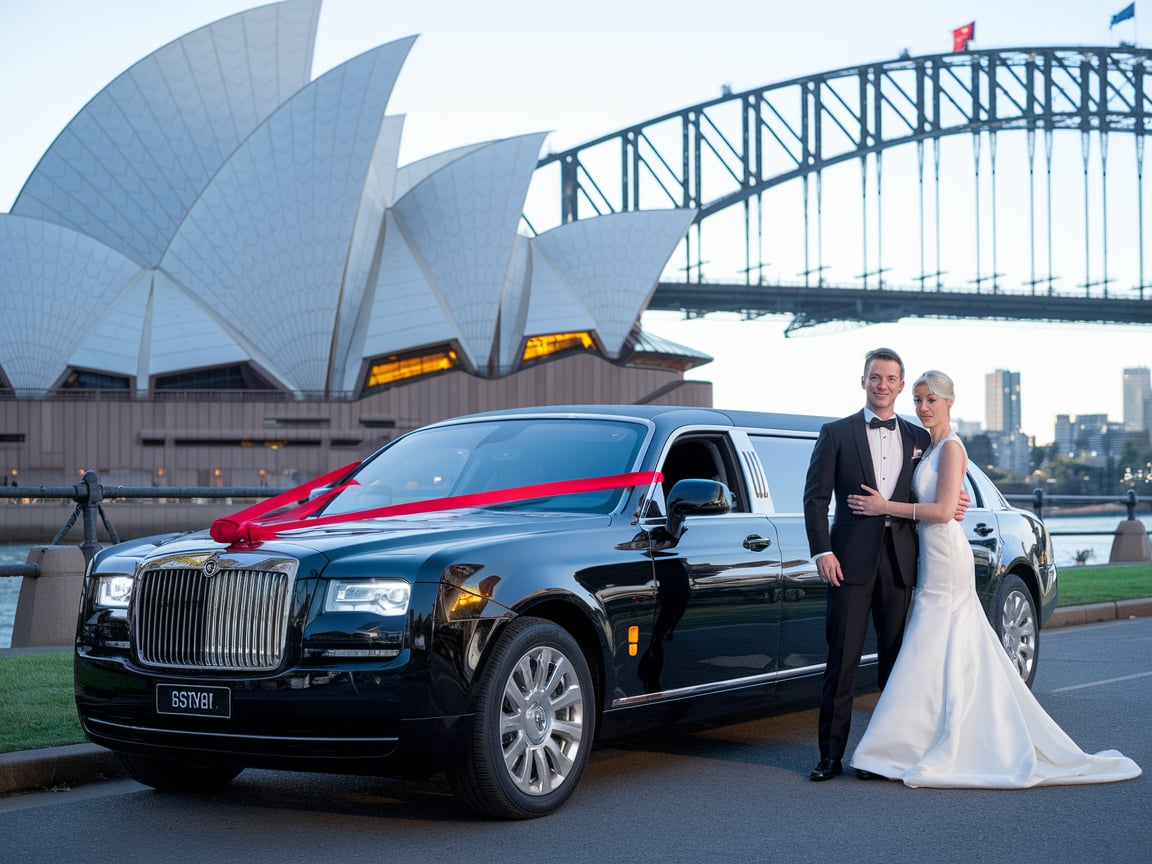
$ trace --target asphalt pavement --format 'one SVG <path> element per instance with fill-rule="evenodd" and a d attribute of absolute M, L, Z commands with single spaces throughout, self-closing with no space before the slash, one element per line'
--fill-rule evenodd
<path fill-rule="evenodd" d="M 94 744 L 85 743 L 59 747 L 0 754 L 0 796 L 75 787 L 123 776 L 111 752 Z M 1064 607 L 1056 610 L 1044 629 L 1142 617 L 1152 617 L 1152 598 Z M 0 649 L 0 658 L 40 650 L 71 650 L 71 645 L 56 648 L 26 649 Z"/>

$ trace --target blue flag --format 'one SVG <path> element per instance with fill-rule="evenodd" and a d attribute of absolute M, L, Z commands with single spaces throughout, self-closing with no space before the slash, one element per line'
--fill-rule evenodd
<path fill-rule="evenodd" d="M 1135 15 L 1135 2 L 1133 2 L 1112 16 L 1110 24 L 1110 30 L 1117 24 L 1129 19 L 1133 19 Z"/>

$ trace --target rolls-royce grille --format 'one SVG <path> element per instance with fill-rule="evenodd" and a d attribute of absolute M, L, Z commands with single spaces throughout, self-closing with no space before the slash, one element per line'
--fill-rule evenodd
<path fill-rule="evenodd" d="M 142 575 L 135 589 L 133 624 L 138 657 L 142 664 L 172 668 L 265 671 L 277 669 L 283 657 L 287 622 L 294 577 L 288 573 L 243 569 L 223 569 L 207 578 L 200 569 L 153 569 Z"/>

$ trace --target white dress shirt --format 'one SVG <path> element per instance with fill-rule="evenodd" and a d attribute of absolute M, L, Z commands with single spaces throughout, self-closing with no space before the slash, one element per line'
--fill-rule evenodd
<path fill-rule="evenodd" d="M 903 459 L 902 440 L 898 424 L 896 429 L 890 431 L 883 427 L 867 429 L 868 438 L 877 485 L 877 489 L 883 498 L 890 499 L 895 489 L 896 483 L 902 467 Z M 866 423 L 870 423 L 871 419 L 878 415 L 866 408 L 864 412 Z"/>

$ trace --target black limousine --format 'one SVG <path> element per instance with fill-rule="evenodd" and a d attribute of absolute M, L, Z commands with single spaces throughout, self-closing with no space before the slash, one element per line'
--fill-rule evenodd
<path fill-rule="evenodd" d="M 75 652 L 76 701 L 86 735 L 114 752 L 130 777 L 159 789 L 193 791 L 225 784 L 246 767 L 388 775 L 446 773 L 458 797 L 480 813 L 503 818 L 539 817 L 561 807 L 579 781 L 594 742 L 677 720 L 766 713 L 817 698 L 824 657 L 825 587 L 808 555 L 801 499 L 810 452 L 824 418 L 678 407 L 574 406 L 480 414 L 431 425 L 401 436 L 370 457 L 213 524 L 210 531 L 125 542 L 98 552 L 85 578 Z M 965 484 L 972 501 L 964 523 L 975 553 L 974 579 L 990 620 L 1026 682 L 1035 675 L 1040 627 L 1056 606 L 1057 578 L 1050 541 L 1040 520 L 1010 505 L 974 466 Z M 874 671 L 874 644 L 867 645 L 862 669 Z"/>

